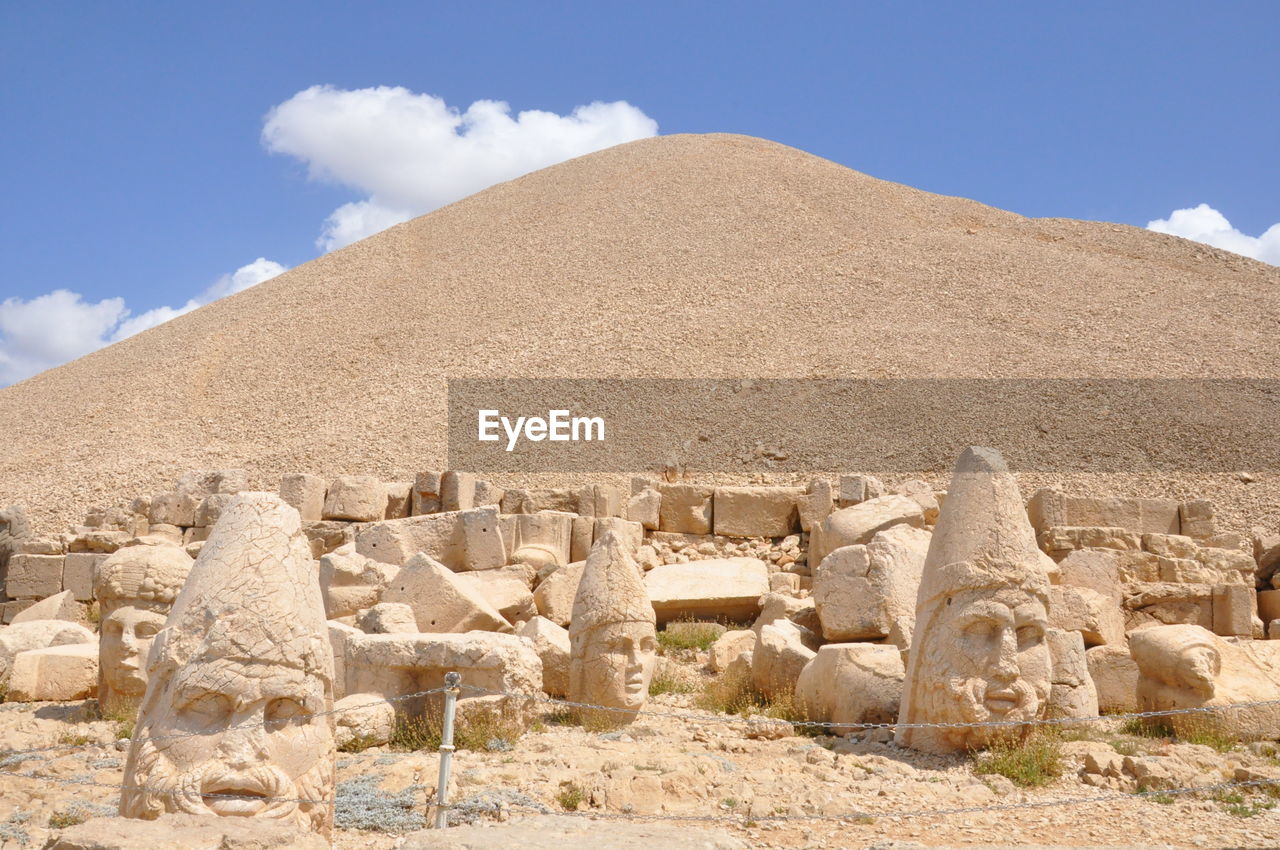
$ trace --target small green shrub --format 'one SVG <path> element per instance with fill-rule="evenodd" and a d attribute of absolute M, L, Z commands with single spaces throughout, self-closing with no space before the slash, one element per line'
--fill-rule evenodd
<path fill-rule="evenodd" d="M 724 631 L 718 624 L 688 620 L 681 622 L 680 628 L 673 630 L 664 629 L 657 634 L 658 645 L 664 650 L 707 650 Z"/>
<path fill-rule="evenodd" d="M 1050 730 L 1034 730 L 1024 737 L 1016 735 L 1001 736 L 993 741 L 986 752 L 975 756 L 974 771 L 978 775 L 993 774 L 1004 776 L 1020 787 L 1029 788 L 1042 787 L 1049 784 L 1063 773 L 1063 760 L 1061 750 L 1061 740 Z"/>
<path fill-rule="evenodd" d="M 59 830 L 64 829 L 84 823 L 88 818 L 82 811 L 60 810 L 51 814 L 49 818 L 48 825 L 48 829 Z"/>
<path fill-rule="evenodd" d="M 577 811 L 585 799 L 585 794 L 583 789 L 578 785 L 571 781 L 562 781 L 560 784 L 560 789 L 556 800 L 565 811 Z"/>
<path fill-rule="evenodd" d="M 1221 789 L 1212 795 L 1211 799 L 1218 803 L 1225 812 L 1239 818 L 1246 818 L 1253 817 L 1275 807 L 1276 800 L 1245 794 L 1238 790 Z"/>
<path fill-rule="evenodd" d="M 648 692 L 650 696 L 672 693 L 682 694 L 695 692 L 696 687 L 693 683 L 682 677 L 675 675 L 667 669 L 659 669 L 652 678 Z"/>

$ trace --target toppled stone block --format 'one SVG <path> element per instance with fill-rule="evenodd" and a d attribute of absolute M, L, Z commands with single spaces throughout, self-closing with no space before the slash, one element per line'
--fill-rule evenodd
<path fill-rule="evenodd" d="M 583 516 L 598 517 L 623 517 L 625 513 L 626 500 L 621 489 L 612 485 L 600 484 L 592 484 L 579 489 L 577 513 Z"/>
<path fill-rule="evenodd" d="M 40 599 L 57 594 L 62 590 L 62 581 L 64 562 L 64 555 L 41 555 L 15 554 L 10 556 L 4 590 L 10 598 L 31 598 Z"/>
<path fill-rule="evenodd" d="M 278 494 L 288 504 L 297 509 L 303 522 L 314 522 L 322 520 L 325 500 L 327 492 L 327 482 L 319 476 L 303 473 L 293 473 L 282 476 Z"/>
<path fill-rule="evenodd" d="M 100 530 L 89 530 L 78 534 L 69 541 L 67 547 L 69 553 L 87 553 L 110 554 L 129 544 L 133 537 L 128 532 Z M 150 534 L 154 532 L 149 526 Z"/>
<path fill-rule="evenodd" d="M 237 494 L 249 489 L 247 472 L 242 469 L 221 469 L 192 471 L 184 474 L 178 479 L 175 489 L 177 493 L 192 497 L 197 502 L 211 495 L 218 494 Z"/>
<path fill-rule="evenodd" d="M 876 477 L 865 475 L 842 475 L 839 479 L 839 487 L 837 504 L 841 509 L 880 497 L 884 492 L 883 484 Z"/>
<path fill-rule="evenodd" d="M 1200 499 L 1181 502 L 1179 509 L 1181 533 L 1192 538 L 1203 539 L 1212 537 L 1216 532 L 1216 528 L 1213 505 L 1209 500 Z"/>
<path fill-rule="evenodd" d="M 940 509 L 940 501 L 930 485 L 926 482 L 918 479 L 912 479 L 895 486 L 891 492 L 913 499 L 920 506 L 926 525 L 931 526 L 936 523 Z"/>
<path fill-rule="evenodd" d="M 1114 645 L 1124 645 L 1126 639 L 1124 618 L 1114 600 L 1087 588 L 1060 585 L 1049 587 L 1050 600 L 1049 613 L 1050 624 L 1065 631 L 1081 633 L 1085 646 Z"/>
<path fill-rule="evenodd" d="M 63 587 L 72 593 L 74 599 L 79 602 L 90 602 L 94 597 L 94 576 L 98 566 L 109 555 L 98 553 L 70 553 L 65 556 L 63 575 Z"/>
<path fill-rule="evenodd" d="M 416 473 L 411 499 L 411 515 L 416 516 L 439 512 L 441 508 L 441 473 L 434 471 Z"/>
<path fill-rule="evenodd" d="M 8 700 L 17 702 L 86 700 L 96 695 L 98 686 L 98 647 L 96 643 L 85 643 L 56 646 L 19 652 L 13 659 L 8 682 Z"/>
<path fill-rule="evenodd" d="M 475 475 L 471 473 L 450 470 L 442 473 L 440 497 L 442 511 L 463 511 L 470 510 L 475 507 L 475 496 L 476 480 Z"/>
<path fill-rule="evenodd" d="M 1267 590 L 1258 592 L 1257 596 L 1258 616 L 1265 623 L 1280 619 L 1280 590 Z"/>
<path fill-rule="evenodd" d="M 727 631 L 715 640 L 709 650 L 709 668 L 714 672 L 724 672 L 732 663 L 745 654 L 749 654 L 753 652 L 757 636 L 756 631 L 749 629 Z"/>
<path fill-rule="evenodd" d="M 46 598 L 27 608 L 13 618 L 11 622 L 15 624 L 39 620 L 59 620 L 71 622 L 83 623 L 85 618 L 85 606 L 75 600 L 73 593 L 68 590 Z"/>
<path fill-rule="evenodd" d="M 1084 640 L 1079 632 L 1050 629 L 1045 634 L 1052 661 L 1051 688 L 1049 699 L 1049 717 L 1093 717 L 1099 714 L 1099 697 L 1089 671 Z"/>
<path fill-rule="evenodd" d="M 819 642 L 815 636 L 788 620 L 780 620 L 764 626 L 760 629 L 752 655 L 751 679 L 757 690 L 768 697 L 777 697 L 786 694 L 794 694 L 799 677 L 804 668 L 816 655 Z"/>
<path fill-rule="evenodd" d="M 1253 585 L 1222 584 L 1214 586 L 1212 591 L 1213 621 L 1213 630 L 1216 635 L 1253 638 L 1261 628 L 1261 621 L 1258 616 L 1257 597 Z"/>
<path fill-rule="evenodd" d="M 1256 563 L 1256 576 L 1259 587 L 1270 587 L 1276 571 L 1280 569 L 1280 533 L 1255 526 L 1251 531 L 1252 553 Z"/>
<path fill-rule="evenodd" d="M 758 537 L 771 538 L 784 537 L 799 529 L 797 502 L 804 494 L 803 489 L 791 487 L 719 487 L 714 490 L 714 533 L 721 536 L 734 537 Z"/>
<path fill-rule="evenodd" d="M 594 542 L 595 520 L 589 517 L 575 517 L 572 522 L 570 553 L 570 563 L 582 562 L 586 559 Z"/>
<path fill-rule="evenodd" d="M 382 481 L 371 475 L 347 475 L 336 478 L 329 486 L 322 515 L 324 520 L 342 520 L 360 522 L 375 522 L 384 518 L 387 506 L 387 491 Z"/>
<path fill-rule="evenodd" d="M 1131 713 L 1137 711 L 1137 684 L 1139 673 L 1138 667 L 1131 657 L 1127 646 L 1099 646 L 1086 650 L 1085 655 L 1090 678 L 1094 684 L 1100 713 Z"/>
<path fill-rule="evenodd" d="M 809 484 L 807 491 L 797 499 L 797 514 L 801 531 L 808 532 L 814 527 L 818 525 L 835 510 L 835 492 L 830 481 L 823 479 L 814 479 Z"/>
<path fill-rule="evenodd" d="M 1119 574 L 1118 557 L 1113 552 L 1096 550 L 1079 550 L 1069 553 L 1058 565 L 1061 585 L 1088 589 L 1110 600 L 1118 606 L 1123 593 Z"/>
<path fill-rule="evenodd" d="M 712 530 L 713 508 L 713 492 L 711 488 L 688 484 L 663 483 L 657 486 L 661 496 L 659 528 L 663 531 L 693 534 L 710 534 Z"/>
<path fill-rule="evenodd" d="M 611 531 L 617 534 L 620 542 L 629 554 L 634 556 L 644 541 L 644 529 L 640 523 L 613 517 L 595 518 L 593 528 L 593 543 L 602 539 Z"/>
<path fill-rule="evenodd" d="M 464 581 L 445 566 L 425 553 L 419 553 L 410 559 L 383 593 L 382 602 L 404 602 L 413 610 L 419 631 L 426 633 L 466 632 L 474 630 L 511 632 L 511 626 L 493 606 L 469 583 Z"/>
<path fill-rule="evenodd" d="M 1126 630 L 1130 632 L 1143 627 L 1153 625 L 1196 624 L 1211 630 L 1213 624 L 1212 585 L 1196 583 L 1134 583 L 1128 588 L 1123 604 L 1126 611 Z"/>
<path fill-rule="evenodd" d="M 152 496 L 148 519 L 151 526 L 162 524 L 183 527 L 194 526 L 195 515 L 200 499 L 193 495 L 174 492 L 166 492 Z"/>
<path fill-rule="evenodd" d="M 660 526 L 660 517 L 661 495 L 656 489 L 647 488 L 639 493 L 631 496 L 627 504 L 626 515 L 629 520 L 640 523 L 644 529 L 652 531 L 657 530 Z"/>
<path fill-rule="evenodd" d="M 585 566 L 585 561 L 577 561 L 558 569 L 541 581 L 534 593 L 535 606 L 540 615 L 563 627 L 567 627 L 571 620 L 573 605 Z"/>
<path fill-rule="evenodd" d="M 891 527 L 876 534 L 868 544 L 842 547 L 830 553 L 814 572 L 813 594 L 824 637 L 830 641 L 869 640 L 887 638 L 899 648 L 908 649 L 914 627 L 916 598 L 932 534 L 927 531 L 904 524 Z"/>
<path fill-rule="evenodd" d="M 12 554 L 51 555 L 63 555 L 66 550 L 66 544 L 63 539 L 50 537 L 37 537 L 33 536 L 14 541 L 11 547 Z"/>
<path fill-rule="evenodd" d="M 12 625 L 0 630 L 0 682 L 8 676 L 14 657 L 23 651 L 75 644 L 92 644 L 96 654 L 97 638 L 92 631 L 80 624 L 57 620 L 36 620 Z"/>
<path fill-rule="evenodd" d="M 809 550 L 809 565 L 815 569 L 828 554 L 841 547 L 868 543 L 875 534 L 896 525 L 903 524 L 922 529 L 925 524 L 923 512 L 917 502 L 908 497 L 894 494 L 875 498 L 834 512 L 811 534 Z"/>
<path fill-rule="evenodd" d="M 235 498 L 235 494 L 215 493 L 204 498 L 198 505 L 195 516 L 194 526 L 200 528 L 212 528 L 217 522 L 226 506 Z"/>
<path fill-rule="evenodd" d="M 783 593 L 788 595 L 795 596 L 800 592 L 800 584 L 801 576 L 795 573 L 783 572 L 774 573 L 769 576 L 769 588 L 770 592 L 774 592 Z"/>
<path fill-rule="evenodd" d="M 1160 534 L 1147 533 L 1142 535 L 1142 548 L 1159 556 L 1175 558 L 1193 559 L 1197 557 L 1200 547 L 1195 540 L 1188 536 L 1182 535 Z"/>
<path fill-rule="evenodd" d="M 1034 493 L 1027 504 L 1027 511 L 1032 525 L 1038 534 L 1053 526 L 1116 527 L 1139 533 L 1181 534 L 1179 503 L 1174 500 L 1070 495 L 1051 488 L 1042 488 Z"/>
<path fill-rule="evenodd" d="M 335 551 L 345 545 L 354 541 L 354 528 L 350 523 L 335 521 L 320 521 L 316 522 L 303 522 L 302 529 L 303 533 L 307 539 L 312 558 L 318 560 L 324 555 Z"/>
<path fill-rule="evenodd" d="M 552 565 L 562 566 L 570 562 L 575 514 L 546 511 L 532 514 L 514 514 L 500 517 L 501 536 L 505 545 L 509 545 L 510 549 L 507 559 L 512 564 L 526 564 L 539 571 Z"/>
<path fill-rule="evenodd" d="M 356 625 L 362 631 L 369 634 L 415 634 L 419 632 L 414 611 L 409 605 L 403 603 L 383 602 L 375 605 L 363 611 L 357 616 Z"/>
<path fill-rule="evenodd" d="M 896 722 L 901 700 L 905 671 L 900 651 L 895 646 L 860 643 L 835 643 L 821 646 L 814 657 L 802 670 L 796 682 L 795 695 L 806 720 L 847 724 L 830 730 L 831 734 L 843 734 L 856 730 L 864 724 Z"/>
<path fill-rule="evenodd" d="M 753 558 L 706 559 L 683 564 L 667 564 L 656 567 L 645 574 L 644 582 L 659 622 L 663 623 L 683 617 L 704 618 L 722 618 L 733 621 L 746 621 L 758 615 L 760 597 L 769 592 L 768 568 L 765 562 Z"/>
<path fill-rule="evenodd" d="M 335 741 L 340 750 L 344 747 L 357 742 L 363 747 L 380 746 L 389 743 L 396 725 L 396 717 L 393 705 L 375 694 L 350 694 L 334 702 Z"/>
<path fill-rule="evenodd" d="M 354 544 L 348 543 L 319 558 L 319 580 L 327 618 L 332 619 L 354 615 L 360 611 L 377 605 L 381 599 L 382 594 L 399 572 L 398 566 L 378 562 L 356 552 Z"/>
<path fill-rule="evenodd" d="M 492 569 L 506 564 L 506 556 L 497 509 L 490 506 L 459 512 L 446 512 L 370 523 L 360 526 L 355 533 L 356 552 L 385 563 L 404 564 L 418 552 L 424 552 L 453 570 Z"/>
<path fill-rule="evenodd" d="M 516 634 L 531 642 L 542 663 L 542 690 L 550 696 L 563 697 L 568 693 L 569 677 L 570 642 L 568 631 L 560 625 L 543 616 L 534 616 L 518 628 Z"/>
<path fill-rule="evenodd" d="M 789 620 L 816 635 L 821 634 L 821 624 L 817 613 L 814 599 L 810 598 L 799 599 L 785 594 L 770 592 L 760 598 L 760 613 L 752 625 L 752 630 L 758 634 L 762 626 L 781 620 Z"/>
<path fill-rule="evenodd" d="M 505 490 L 497 485 L 485 480 L 477 480 L 475 484 L 474 507 L 499 506 L 505 494 Z"/>
<path fill-rule="evenodd" d="M 576 513 L 578 508 L 578 494 L 576 490 L 565 488 L 519 489 L 506 489 L 501 501 L 501 513 L 506 514 L 515 514 L 536 513 L 542 511 L 553 511 L 571 513 Z"/>
<path fill-rule="evenodd" d="M 536 616 L 537 611 L 531 586 L 535 573 L 531 567 L 522 563 L 491 570 L 465 572 L 457 574 L 456 578 L 469 585 L 510 623 L 517 624 Z"/>
<path fill-rule="evenodd" d="M 1041 548 L 1056 560 L 1060 560 L 1073 550 L 1088 549 L 1110 549 L 1130 551 L 1139 551 L 1142 547 L 1142 537 L 1137 533 L 1118 527 L 1081 527 L 1053 526 L 1040 533 L 1038 540 Z"/>
<path fill-rule="evenodd" d="M 384 515 L 384 519 L 402 519 L 411 515 L 411 501 L 413 482 L 384 482 L 384 487 L 387 493 L 387 506 Z"/>

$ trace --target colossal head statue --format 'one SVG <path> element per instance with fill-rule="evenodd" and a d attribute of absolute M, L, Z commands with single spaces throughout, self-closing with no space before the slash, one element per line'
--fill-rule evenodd
<path fill-rule="evenodd" d="M 569 632 L 570 641 L 569 700 L 623 710 L 589 714 L 593 722 L 603 725 L 621 725 L 632 721 L 645 702 L 657 660 L 656 623 L 655 614 L 641 577 L 641 570 L 615 531 L 609 531 L 595 543 L 586 562 L 574 602 Z"/>
<path fill-rule="evenodd" d="M 100 605 L 100 626 L 99 703 L 105 713 L 133 711 L 141 701 L 147 684 L 147 659 L 154 637 L 164 625 L 171 606 L 192 568 L 193 560 L 180 548 L 167 544 L 126 546 L 111 555 L 98 566 L 95 576 L 95 595 Z"/>
<path fill-rule="evenodd" d="M 1245 740 L 1280 738 L 1280 641 L 1228 641 L 1197 625 L 1182 624 L 1146 628 L 1130 633 L 1130 652 L 1139 670 L 1136 696 L 1140 711 L 1172 711 L 1251 703 L 1268 703 L 1214 711 L 1197 711 L 1155 718 L 1180 733 L 1207 726 Z"/>
<path fill-rule="evenodd" d="M 314 716 L 332 708 L 334 668 L 319 585 L 297 511 L 272 494 L 248 493 L 237 496 L 223 511 L 153 645 L 148 666 L 148 682 L 126 767 L 120 814 L 150 819 L 167 812 L 282 819 L 326 834 L 331 830 L 335 751 L 332 715 Z"/>
<path fill-rule="evenodd" d="M 1045 636 L 1048 620 L 1048 578 L 1017 485 L 998 450 L 970 447 L 959 457 L 928 552 L 917 599 L 916 621 L 898 722 L 906 724 L 951 724 L 1029 720 L 1043 717 L 1051 689 L 1052 660 Z M 899 744 L 927 752 L 954 752 L 983 747 L 996 735 L 1019 734 L 1020 728 L 899 728 Z"/>

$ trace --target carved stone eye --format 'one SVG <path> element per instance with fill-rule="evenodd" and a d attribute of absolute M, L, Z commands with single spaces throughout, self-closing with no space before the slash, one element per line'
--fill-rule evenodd
<path fill-rule="evenodd" d="M 229 721 L 231 713 L 231 701 L 225 696 L 218 693 L 206 693 L 187 702 L 180 708 L 180 712 L 184 717 L 201 725 L 210 726 Z"/>
<path fill-rule="evenodd" d="M 300 717 L 306 713 L 302 705 L 294 699 L 286 697 L 281 697 L 272 700 L 266 708 L 265 717 L 267 724 L 278 727 L 296 718 Z"/>

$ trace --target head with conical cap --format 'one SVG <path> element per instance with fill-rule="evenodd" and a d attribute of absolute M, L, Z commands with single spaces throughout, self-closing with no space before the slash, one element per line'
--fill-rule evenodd
<path fill-rule="evenodd" d="M 1044 714 L 1051 685 L 1051 657 L 1044 637 L 1048 622 L 1048 580 L 1016 482 L 997 450 L 970 446 L 959 457 L 927 555 L 917 599 L 916 622 L 900 714 L 902 723 L 975 723 L 1037 719 Z M 899 730 L 898 739 L 905 746 L 939 753 L 980 747 L 1005 729 L 959 728 Z"/>
<path fill-rule="evenodd" d="M 296 511 L 272 494 L 248 493 L 238 496 L 221 514 L 153 646 L 148 667 L 148 683 L 126 769 L 121 814 L 151 819 L 166 811 L 284 819 L 326 833 L 332 828 L 334 744 L 331 716 L 311 717 L 332 707 L 333 662 L 319 585 Z"/>
<path fill-rule="evenodd" d="M 644 704 L 656 664 L 656 617 L 641 576 L 640 567 L 627 551 L 621 537 L 611 529 L 596 541 L 587 559 L 575 599 L 569 631 L 571 646 L 569 696 L 570 700 L 637 712 Z M 635 716 L 615 711 L 610 719 L 626 723 Z"/>

